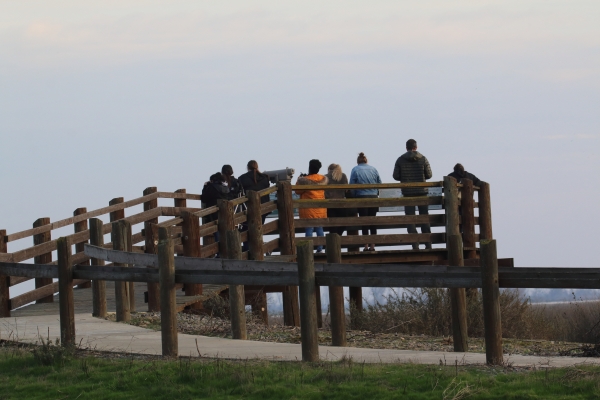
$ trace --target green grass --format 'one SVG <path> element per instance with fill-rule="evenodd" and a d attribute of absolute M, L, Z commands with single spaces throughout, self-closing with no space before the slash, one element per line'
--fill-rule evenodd
<path fill-rule="evenodd" d="M 346 360 L 340 362 L 311 364 L 296 362 L 240 361 L 210 360 L 183 358 L 176 360 L 119 358 L 115 359 L 94 357 L 81 352 L 75 356 L 62 354 L 54 358 L 34 355 L 30 349 L 6 347 L 0 349 L 0 399 L 183 399 L 206 398 L 289 399 L 295 398 L 332 399 L 404 398 L 409 399 L 559 399 L 591 399 L 600 397 L 600 367 L 580 367 L 532 371 L 516 370 L 512 368 L 493 368 L 469 366 L 442 366 L 406 364 L 391 365 L 379 364 L 361 364 Z M 46 350 L 50 352 L 55 351 L 50 345 Z"/>

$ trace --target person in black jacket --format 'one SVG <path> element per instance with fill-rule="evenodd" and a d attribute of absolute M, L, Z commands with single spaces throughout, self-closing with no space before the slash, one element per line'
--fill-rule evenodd
<path fill-rule="evenodd" d="M 210 180 L 204 184 L 202 191 L 201 198 L 205 208 L 216 206 L 219 199 L 228 199 L 230 192 L 229 187 L 226 183 L 222 174 L 220 173 L 211 174 Z M 213 213 L 206 216 L 206 221 L 211 222 L 218 219 L 218 213 Z M 219 234 L 218 231 L 214 233 L 215 241 L 219 242 Z"/>
<path fill-rule="evenodd" d="M 474 186 L 480 186 L 481 182 L 481 180 L 479 179 L 473 174 L 469 172 L 465 171 L 464 167 L 462 164 L 458 163 L 454 166 L 454 171 L 451 173 L 447 175 L 456 179 L 458 183 L 461 183 L 462 179 L 468 179 L 472 181 Z"/>
<path fill-rule="evenodd" d="M 432 177 L 432 171 L 429 163 L 426 157 L 417 151 L 417 142 L 413 139 L 409 139 L 406 143 L 406 150 L 408 151 L 398 158 L 395 164 L 393 175 L 394 179 L 403 183 L 410 182 L 424 182 Z M 402 188 L 403 197 L 428 196 L 428 188 Z M 415 215 L 416 211 L 414 206 L 405 206 L 405 215 Z M 419 211 L 419 215 L 428 215 L 428 205 L 418 206 Z M 420 224 L 422 233 L 431 233 L 430 224 Z M 410 223 L 407 227 L 408 233 L 417 233 L 416 225 Z M 419 243 L 413 243 L 413 249 L 419 249 Z M 431 243 L 425 243 L 426 249 L 431 249 Z"/>
<path fill-rule="evenodd" d="M 258 167 L 258 163 L 254 160 L 250 160 L 247 164 L 248 172 L 239 176 L 238 180 L 244 192 L 253 191 L 257 192 L 268 188 L 270 184 L 269 176 L 260 172 Z M 261 204 L 269 201 L 269 195 L 261 196 Z M 241 231 L 243 232 L 248 230 L 248 226 L 247 221 L 242 224 Z M 249 249 L 247 241 L 243 243 L 242 250 L 246 251 Z M 264 224 L 268 214 L 264 214 L 262 217 L 262 223 Z"/>
<path fill-rule="evenodd" d="M 232 200 L 239 197 L 243 195 L 243 191 L 241 186 L 239 182 L 233 175 L 233 168 L 229 165 L 223 165 L 221 172 L 224 180 L 229 188 L 228 200 Z"/>

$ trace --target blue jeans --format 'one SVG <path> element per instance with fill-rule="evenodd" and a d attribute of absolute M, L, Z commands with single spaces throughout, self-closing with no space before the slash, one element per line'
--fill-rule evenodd
<path fill-rule="evenodd" d="M 310 227 L 306 227 L 305 230 L 305 236 L 308 237 L 312 237 L 313 235 L 313 230 L 316 231 L 317 237 L 324 237 L 324 232 L 323 227 L 314 227 L 316 228 Z M 323 246 L 319 245 L 318 247 L 317 245 L 317 251 L 319 251 L 319 252 L 323 250 Z"/>

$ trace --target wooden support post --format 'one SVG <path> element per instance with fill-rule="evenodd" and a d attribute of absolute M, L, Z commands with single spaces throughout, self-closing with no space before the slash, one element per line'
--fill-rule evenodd
<path fill-rule="evenodd" d="M 362 287 L 349 287 L 349 296 L 350 318 L 350 324 L 353 329 L 357 329 L 357 320 L 358 316 L 363 310 L 363 304 Z"/>
<path fill-rule="evenodd" d="M 453 177 L 445 176 L 443 182 L 445 214 L 446 218 L 446 236 L 449 264 L 452 266 L 464 266 L 463 249 L 462 240 L 457 240 L 453 237 L 460 237 L 460 226 L 459 205 L 457 181 Z M 454 346 L 455 351 L 462 352 L 467 351 L 466 293 L 464 288 L 452 288 L 450 294 L 452 307 Z"/>
<path fill-rule="evenodd" d="M 463 248 L 467 249 L 469 250 L 464 250 L 464 259 L 473 259 L 477 258 L 477 252 L 475 249 L 476 244 L 475 239 L 475 224 L 474 201 L 474 192 L 473 181 L 469 179 L 461 179 L 462 186 L 460 189 L 461 204 L 460 209 L 460 213 Z M 478 292 L 476 288 L 468 288 L 465 295 L 469 298 L 476 298 Z"/>
<path fill-rule="evenodd" d="M 33 245 L 39 245 L 51 241 L 51 231 L 47 231 L 33 236 Z M 48 264 L 52 262 L 52 253 L 50 252 L 34 257 L 34 264 Z M 37 289 L 53 283 L 53 278 L 35 278 L 35 288 Z M 33 228 L 35 228 L 50 224 L 50 218 L 38 218 L 33 224 Z M 36 304 L 43 303 L 49 303 L 53 302 L 54 296 L 50 295 L 36 301 Z"/>
<path fill-rule="evenodd" d="M 61 342 L 62 346 L 66 347 L 75 345 L 75 332 L 74 309 L 73 284 L 73 267 L 71 261 L 71 244 L 67 238 L 62 237 L 57 240 L 57 260 L 59 271 L 59 302 L 60 324 Z"/>
<path fill-rule="evenodd" d="M 226 246 L 225 237 L 228 232 L 234 229 L 234 207 L 231 202 L 227 200 L 219 199 L 217 203 L 218 209 L 218 230 L 220 239 L 219 248 L 219 252 L 222 258 L 227 254 L 227 250 Z"/>
<path fill-rule="evenodd" d="M 277 206 L 279 217 L 278 225 L 279 229 L 279 241 L 280 253 L 283 255 L 294 255 L 296 250 L 294 243 L 295 238 L 294 213 L 292 198 L 292 190 L 290 182 L 285 181 L 277 183 Z M 282 295 L 284 318 L 284 324 L 288 326 L 300 326 L 300 320 L 298 298 L 298 286 L 288 286 L 284 288 Z"/>
<path fill-rule="evenodd" d="M 159 270 L 161 313 L 161 332 L 162 352 L 163 356 L 170 357 L 178 357 L 178 351 L 177 320 L 174 254 L 174 245 L 167 228 L 159 228 L 158 258 L 159 266 Z"/>
<path fill-rule="evenodd" d="M 128 289 L 129 303 L 129 310 L 135 310 L 135 303 L 134 282 L 127 282 Z M 110 222 L 114 222 L 125 218 L 125 209 L 110 212 Z M 127 242 L 127 247 L 121 250 L 128 251 L 132 251 L 131 234 L 131 226 L 129 223 L 128 228 L 128 235 L 129 239 Z M 124 202 L 124 198 L 120 196 L 119 198 L 115 198 L 110 201 L 108 205 L 114 205 L 119 204 Z"/>
<path fill-rule="evenodd" d="M 145 253 L 152 254 L 157 254 L 158 244 L 158 228 L 156 224 L 158 224 L 158 218 L 153 218 L 144 222 L 145 242 Z M 159 284 L 155 282 L 147 282 L 148 300 L 148 312 L 156 312 L 160 311 L 160 295 Z M 154 199 L 143 203 L 143 210 L 148 211 L 158 207 L 158 199 Z M 148 187 L 143 192 L 144 196 L 157 192 L 157 187 Z"/>
<path fill-rule="evenodd" d="M 185 211 L 181 213 L 181 218 L 183 219 L 182 226 L 182 234 L 183 256 L 188 257 L 194 257 L 199 258 L 201 255 L 201 248 L 199 232 L 200 226 L 200 219 L 192 213 Z M 202 284 L 193 284 L 185 283 L 185 296 L 194 296 L 201 295 L 203 292 Z M 198 302 L 188 306 L 193 309 L 202 309 L 202 302 Z"/>
<path fill-rule="evenodd" d="M 329 289 L 330 315 L 331 321 L 332 343 L 333 346 L 338 346 L 345 347 L 347 343 L 346 340 L 346 324 L 344 302 L 343 287 L 339 286 L 330 286 Z M 326 247 L 327 263 L 341 263 L 341 237 L 336 233 L 332 234 L 328 234 L 326 238 Z"/>
<path fill-rule="evenodd" d="M 247 340 L 246 318 L 245 309 L 245 293 L 243 285 L 229 285 L 229 294 L 230 310 L 232 333 L 232 339 Z M 220 240 L 224 242 L 226 251 L 222 254 L 228 259 L 241 260 L 241 243 L 239 230 L 229 230 Z"/>
<path fill-rule="evenodd" d="M 247 204 L 248 246 L 248 254 L 250 260 L 260 261 L 264 261 L 263 238 L 263 228 L 261 211 L 261 200 L 257 191 L 248 191 L 246 195 L 248 199 Z M 268 325 L 267 294 L 262 290 L 252 302 L 252 310 L 253 314 L 261 318 L 266 325 Z"/>
<path fill-rule="evenodd" d="M 489 240 L 493 239 L 492 224 L 491 200 L 490 195 L 490 187 L 489 183 L 485 182 L 481 182 L 480 189 L 478 193 L 479 211 L 480 240 L 488 239 Z"/>
<path fill-rule="evenodd" d="M 317 313 L 317 324 L 318 328 L 322 328 L 323 323 L 322 318 L 322 314 L 321 293 L 321 287 L 317 284 L 315 287 L 315 305 Z"/>
<path fill-rule="evenodd" d="M 11 316 L 10 309 L 10 276 L 0 275 L 0 318 L 6 318 Z M 0 253 L 7 253 L 6 230 L 0 230 Z"/>
<path fill-rule="evenodd" d="M 486 360 L 487 364 L 496 365 L 501 365 L 503 361 L 502 332 L 499 293 L 498 268 L 496 241 L 486 239 L 481 241 L 481 261 L 482 289 L 484 320 L 485 339 L 486 351 Z"/>
<path fill-rule="evenodd" d="M 319 361 L 318 337 L 317 314 L 315 299 L 315 281 L 314 258 L 314 246 L 310 239 L 305 241 L 300 241 L 297 246 L 298 274 L 300 294 L 301 328 L 302 361 L 315 362 Z"/>
<path fill-rule="evenodd" d="M 119 281 L 115 281 L 116 318 L 116 322 L 129 322 L 131 317 L 130 313 L 131 311 L 130 305 L 129 286 L 127 282 Z M 111 239 L 113 244 L 113 250 L 127 251 L 129 245 L 130 237 L 128 234 L 130 231 L 130 223 L 125 220 L 120 220 L 112 223 Z M 115 266 L 127 266 L 126 264 L 114 263 Z"/>
<path fill-rule="evenodd" d="M 74 233 L 76 233 L 88 230 L 88 225 L 87 220 L 74 223 Z M 86 242 L 76 243 L 75 246 L 75 254 L 80 253 L 84 251 L 84 246 L 87 241 Z M 73 213 L 73 216 L 76 216 L 87 213 L 87 208 L 84 207 L 76 209 Z M 77 287 L 81 289 L 86 288 L 91 288 L 91 282 L 89 281 L 78 285 Z M 89 261 L 85 261 L 78 264 L 79 265 L 90 265 Z"/>
<path fill-rule="evenodd" d="M 96 317 L 103 318 L 107 317 L 106 282 L 103 280 L 92 280 L 92 315 Z M 94 218 L 89 219 L 90 239 L 90 243 L 95 246 L 102 247 L 104 244 L 103 223 L 100 219 Z M 96 266 L 105 266 L 105 261 L 101 259 L 91 258 L 91 265 Z"/>
<path fill-rule="evenodd" d="M 452 325 L 454 349 L 455 352 L 464 352 L 468 351 L 468 341 L 466 303 L 466 292 L 464 288 L 450 288 L 450 294 L 452 313 Z M 449 265 L 454 266 L 464 266 L 463 249 L 462 241 L 460 235 L 450 235 L 448 238 L 448 249 Z"/>

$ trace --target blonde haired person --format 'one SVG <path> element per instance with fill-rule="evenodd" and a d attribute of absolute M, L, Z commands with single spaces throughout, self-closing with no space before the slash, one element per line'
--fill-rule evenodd
<path fill-rule="evenodd" d="M 325 175 L 328 179 L 328 185 L 341 185 L 348 184 L 348 178 L 343 172 L 341 167 L 339 164 L 331 163 L 328 168 L 328 173 Z M 335 218 L 346 217 L 352 214 L 356 214 L 356 209 L 349 213 L 349 210 L 344 208 L 327 208 L 327 218 Z M 325 190 L 325 199 L 344 199 L 346 196 L 346 190 Z M 329 230 L 330 233 L 336 233 L 341 236 L 346 229 L 345 227 L 331 227 Z"/>

